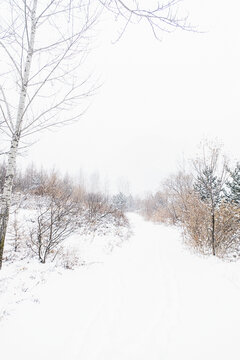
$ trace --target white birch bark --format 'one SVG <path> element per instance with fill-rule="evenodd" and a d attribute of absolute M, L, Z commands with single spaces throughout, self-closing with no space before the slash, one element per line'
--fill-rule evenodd
<path fill-rule="evenodd" d="M 33 54 L 36 29 L 36 14 L 37 4 L 38 0 L 34 0 L 31 15 L 31 32 L 29 41 L 27 54 L 25 63 L 21 89 L 19 96 L 19 103 L 18 107 L 16 123 L 14 131 L 12 135 L 11 145 L 10 150 L 8 156 L 8 161 L 6 174 L 2 197 L 1 198 L 0 228 L 0 270 L 2 266 L 2 262 L 4 245 L 6 234 L 9 215 L 9 211 L 11 203 L 12 190 L 13 186 L 14 175 L 16 168 L 16 160 L 19 144 L 23 119 L 26 100 L 28 84 Z"/>

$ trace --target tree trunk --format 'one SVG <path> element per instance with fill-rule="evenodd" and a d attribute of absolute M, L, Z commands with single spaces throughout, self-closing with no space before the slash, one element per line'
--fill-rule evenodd
<path fill-rule="evenodd" d="M 213 211 L 212 216 L 212 252 L 214 256 L 216 255 L 215 246 L 215 215 Z"/>
<path fill-rule="evenodd" d="M 12 141 L 10 150 L 8 158 L 8 164 L 7 169 L 1 202 L 0 225 L 0 270 L 2 265 L 3 252 L 8 222 L 9 216 L 9 211 L 11 202 L 12 188 L 16 165 L 16 158 L 18 147 L 20 135 L 18 134 L 14 134 Z"/>
<path fill-rule="evenodd" d="M 0 222 L 0 270 L 2 266 L 2 264 L 4 246 L 8 223 L 9 215 L 9 211 L 11 203 L 12 190 L 15 171 L 16 169 L 16 160 L 19 144 L 21 133 L 22 124 L 24 115 L 26 99 L 28 83 L 29 79 L 31 64 L 33 55 L 34 44 L 36 29 L 36 12 L 37 4 L 38 0 L 34 0 L 31 15 L 31 22 L 32 20 L 30 40 L 28 46 L 28 50 L 25 63 L 23 76 L 21 89 L 19 97 L 19 102 L 16 123 L 12 138 L 10 150 L 8 154 L 8 162 L 4 185 L 3 189 L 3 193 L 1 199 Z"/>

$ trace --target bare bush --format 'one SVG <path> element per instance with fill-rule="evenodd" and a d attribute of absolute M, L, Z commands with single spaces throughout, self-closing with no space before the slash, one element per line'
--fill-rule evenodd
<path fill-rule="evenodd" d="M 36 216 L 31 221 L 31 225 L 29 229 L 29 236 L 28 245 L 32 252 L 36 254 L 41 262 L 45 263 L 48 256 L 52 254 L 53 259 L 56 255 L 60 244 L 71 234 L 78 228 L 78 224 L 79 208 L 78 203 L 74 201 L 70 193 L 65 192 L 64 189 L 60 188 L 56 180 L 52 181 L 47 188 L 48 195 L 43 197 L 41 196 L 36 197 Z"/>
<path fill-rule="evenodd" d="M 112 204 L 108 197 L 103 194 L 99 193 L 89 193 L 85 195 L 84 203 L 85 213 L 85 217 L 84 219 L 87 230 L 93 233 L 97 231 L 103 233 L 103 234 L 108 232 L 108 228 L 124 226 L 129 226 L 128 221 L 122 210 L 120 210 Z"/>
<path fill-rule="evenodd" d="M 68 249 L 60 248 L 59 251 L 57 260 L 57 264 L 59 264 L 65 268 L 66 269 L 73 270 L 73 269 L 82 265 L 85 265 L 85 263 L 79 256 L 75 249 Z"/>
<path fill-rule="evenodd" d="M 146 218 L 156 221 L 158 221 L 170 224 L 177 224 L 183 221 L 184 212 L 185 214 L 188 209 L 188 201 L 190 197 L 193 192 L 192 180 L 192 176 L 181 171 L 175 175 L 173 175 L 168 178 L 163 182 L 161 190 L 155 193 L 150 195 L 145 199 L 143 207 Z"/>
<path fill-rule="evenodd" d="M 170 218 L 171 217 L 169 212 L 168 205 L 168 198 L 167 194 L 163 191 L 159 191 L 155 194 L 149 194 L 145 200 L 143 202 L 143 214 L 146 219 L 156 221 L 154 222 L 159 222 L 168 223 L 171 221 Z"/>
<path fill-rule="evenodd" d="M 240 209 L 234 204 L 222 203 L 216 215 L 216 220 L 217 227 L 216 225 L 217 245 L 217 255 L 220 257 L 226 257 L 231 259 L 240 257 Z"/>

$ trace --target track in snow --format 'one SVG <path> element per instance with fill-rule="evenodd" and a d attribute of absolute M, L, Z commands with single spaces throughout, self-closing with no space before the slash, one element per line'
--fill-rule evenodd
<path fill-rule="evenodd" d="M 104 264 L 99 264 L 73 271 L 66 271 L 63 276 L 57 274 L 45 284 L 39 286 L 39 303 L 28 302 L 20 305 L 16 313 L 0 326 L 1 354 L 4 360 L 43 360 L 165 360 L 182 359 L 186 360 L 239 359 L 238 343 L 240 331 L 240 289 L 229 280 L 225 273 L 231 266 L 239 270 L 235 264 L 225 264 L 210 260 L 204 260 L 190 254 L 183 250 L 177 230 L 145 222 L 138 215 L 130 215 L 135 235 L 120 249 L 115 251 Z"/>

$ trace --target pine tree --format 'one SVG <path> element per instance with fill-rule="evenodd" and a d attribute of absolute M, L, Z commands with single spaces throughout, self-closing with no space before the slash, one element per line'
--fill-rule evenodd
<path fill-rule="evenodd" d="M 230 175 L 230 181 L 227 182 L 227 191 L 225 191 L 225 194 L 226 200 L 231 202 L 237 205 L 238 206 L 240 206 L 240 163 L 238 163 L 233 171 L 229 171 Z"/>
<path fill-rule="evenodd" d="M 127 199 L 126 195 L 125 195 L 121 192 L 119 192 L 119 193 L 113 196 L 112 201 L 113 204 L 115 208 L 121 211 L 125 211 L 127 207 Z"/>
<path fill-rule="evenodd" d="M 209 209 L 210 215 L 210 228 L 209 226 L 212 249 L 212 253 L 215 257 L 216 253 L 216 236 L 215 232 L 216 222 L 216 214 L 217 208 L 221 201 L 223 196 L 223 181 L 217 177 L 216 172 L 214 167 L 209 166 L 205 166 L 201 172 L 200 172 L 194 185 L 194 189 L 199 195 L 201 200 L 207 203 Z"/>
<path fill-rule="evenodd" d="M 222 196 L 223 188 L 222 190 L 221 182 L 215 174 L 213 169 L 207 166 L 206 166 L 198 176 L 196 181 L 194 185 L 194 189 L 199 195 L 202 201 L 211 203 L 212 207 L 216 208 L 219 203 L 220 203 Z"/>

